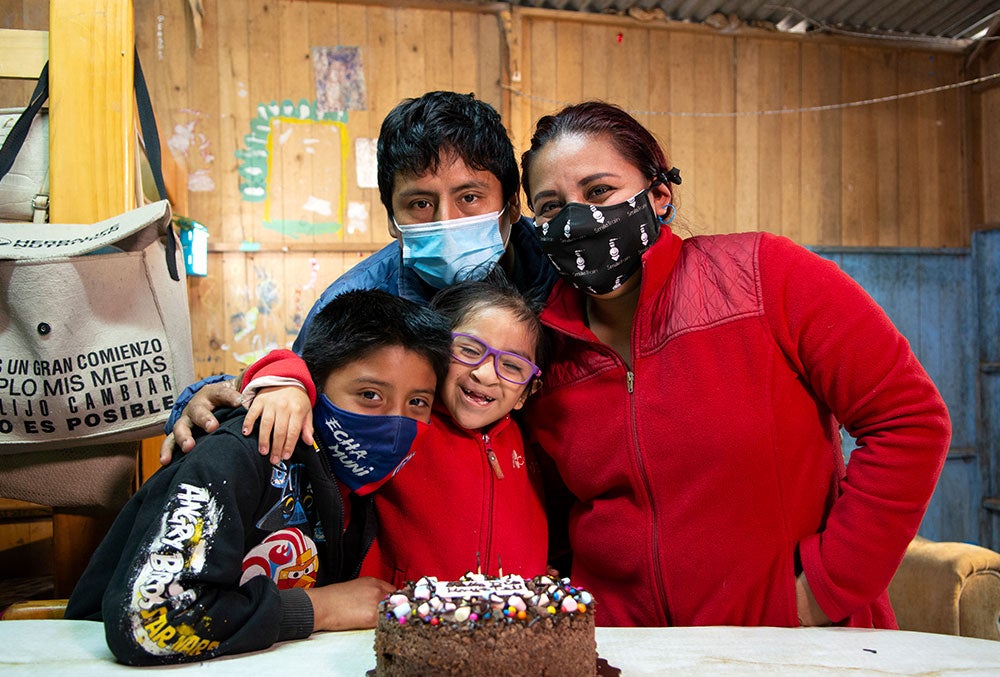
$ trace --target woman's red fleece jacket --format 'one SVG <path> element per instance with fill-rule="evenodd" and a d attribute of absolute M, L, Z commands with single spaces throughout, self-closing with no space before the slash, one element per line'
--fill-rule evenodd
<path fill-rule="evenodd" d="M 925 512 L 947 452 L 951 427 L 943 400 L 906 342 L 875 302 L 838 267 L 784 238 L 760 233 L 680 238 L 667 231 L 644 256 L 640 295 L 632 329 L 629 363 L 595 337 L 584 320 L 584 295 L 562 281 L 553 289 L 542 317 L 552 334 L 554 358 L 542 390 L 527 403 L 526 429 L 553 460 L 575 500 L 569 518 L 573 581 L 594 593 L 600 625 L 798 625 L 794 580 L 802 569 L 819 604 L 830 618 L 847 626 L 896 627 L 885 590 Z M 838 422 L 859 442 L 845 469 Z"/>

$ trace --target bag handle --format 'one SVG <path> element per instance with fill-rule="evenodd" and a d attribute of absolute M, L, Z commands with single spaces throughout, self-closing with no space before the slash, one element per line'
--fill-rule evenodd
<path fill-rule="evenodd" d="M 149 93 L 141 67 L 137 50 L 134 55 L 134 85 L 138 114 L 142 136 L 150 166 L 160 199 L 167 199 L 167 192 L 162 172 L 162 159 L 157 127 Z"/>
<path fill-rule="evenodd" d="M 137 49 L 134 49 L 134 86 L 136 102 L 142 137 L 150 167 L 161 200 L 167 200 L 167 192 L 162 172 L 162 159 L 157 127 L 149 93 L 141 67 Z M 176 242 L 172 220 L 168 222 L 166 238 L 166 262 L 171 279 L 175 281 L 180 280 L 176 259 Z"/>
<path fill-rule="evenodd" d="M 13 165 L 17 155 L 25 142 L 33 120 L 49 96 L 48 83 L 48 63 L 47 61 L 42 70 L 28 106 L 22 113 L 11 129 L 0 151 L 0 179 L 7 175 Z"/>
<path fill-rule="evenodd" d="M 167 200 L 167 192 L 162 172 L 162 159 L 157 127 L 149 93 L 141 67 L 137 48 L 134 52 L 134 89 L 141 132 L 154 181 L 161 200 Z M 26 140 L 32 122 L 49 96 L 48 61 L 42 69 L 28 106 L 17 120 L 0 150 L 0 180 L 10 171 L 18 153 Z M 180 280 L 176 259 L 176 242 L 171 221 L 167 226 L 166 243 L 166 261 L 171 278 L 176 281 Z"/>

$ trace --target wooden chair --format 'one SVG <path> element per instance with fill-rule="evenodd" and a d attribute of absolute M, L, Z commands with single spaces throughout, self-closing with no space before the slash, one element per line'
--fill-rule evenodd
<path fill-rule="evenodd" d="M 46 620 L 51 619 L 58 620 L 63 619 L 68 599 L 54 599 L 52 600 L 39 600 L 15 603 L 0 611 L 0 620 Z"/>

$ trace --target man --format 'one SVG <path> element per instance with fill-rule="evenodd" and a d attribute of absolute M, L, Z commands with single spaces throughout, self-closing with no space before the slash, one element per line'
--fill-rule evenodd
<path fill-rule="evenodd" d="M 425 305 L 437 290 L 460 279 L 483 278 L 497 262 L 520 291 L 542 303 L 558 276 L 543 254 L 530 222 L 521 216 L 518 168 L 513 146 L 496 110 L 473 96 L 437 90 L 400 103 L 384 119 L 380 132 L 377 155 L 380 197 L 389 218 L 389 233 L 397 239 L 335 280 L 313 305 L 293 346 L 298 353 L 313 317 L 335 296 L 347 290 L 363 288 L 379 289 Z M 194 446 L 193 428 L 211 431 L 219 426 L 211 411 L 218 406 L 237 406 L 242 400 L 229 376 L 215 376 L 204 380 L 182 392 L 166 425 L 168 436 L 161 449 L 161 461 L 168 464 L 175 444 L 186 452 Z M 272 442 L 290 452 L 301 431 L 277 421 L 269 436 L 270 422 L 262 420 L 261 453 L 267 453 Z M 311 431 L 305 430 L 304 439 L 311 440 Z"/>

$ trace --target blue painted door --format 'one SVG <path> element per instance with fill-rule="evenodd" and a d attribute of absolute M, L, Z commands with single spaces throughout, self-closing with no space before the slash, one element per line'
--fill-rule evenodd
<path fill-rule="evenodd" d="M 815 248 L 818 254 L 834 261 L 862 285 L 883 308 L 907 339 L 944 397 L 952 419 L 953 435 L 948 459 L 919 532 L 929 539 L 965 541 L 998 548 L 997 479 L 1000 413 L 1000 371 L 997 367 L 1000 356 L 1000 281 L 1000 230 L 976 232 L 971 249 L 929 250 L 886 248 Z M 854 446 L 849 437 L 845 442 L 845 454 Z"/>

